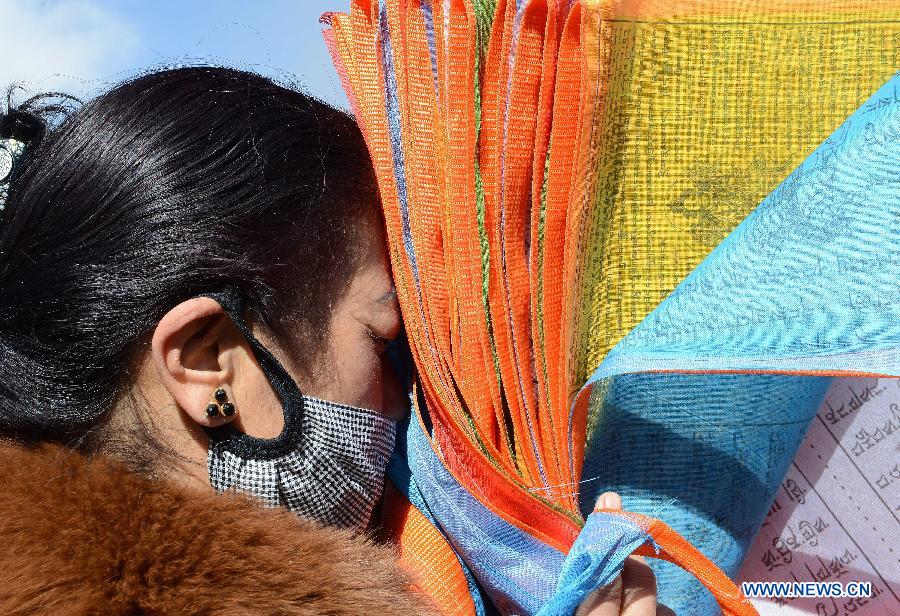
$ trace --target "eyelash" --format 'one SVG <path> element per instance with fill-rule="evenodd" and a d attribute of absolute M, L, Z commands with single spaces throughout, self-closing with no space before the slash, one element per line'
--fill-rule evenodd
<path fill-rule="evenodd" d="M 370 329 L 366 328 L 364 333 L 374 341 L 378 347 L 379 352 L 383 352 L 386 348 L 389 341 L 386 339 L 376 335 Z"/>

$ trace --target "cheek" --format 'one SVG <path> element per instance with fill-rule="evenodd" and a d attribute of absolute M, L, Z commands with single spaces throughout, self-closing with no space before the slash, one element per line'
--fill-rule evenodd
<path fill-rule="evenodd" d="M 332 337 L 332 357 L 330 363 L 331 372 L 326 391 L 319 396 L 334 402 L 356 406 L 372 410 L 381 411 L 383 407 L 383 382 L 382 373 L 383 369 L 381 356 L 373 345 L 371 339 L 363 334 Z"/>

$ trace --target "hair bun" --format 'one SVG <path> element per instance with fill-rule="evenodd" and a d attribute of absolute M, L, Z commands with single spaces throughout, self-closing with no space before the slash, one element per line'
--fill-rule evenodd
<path fill-rule="evenodd" d="M 39 143 L 43 137 L 46 129 L 44 121 L 39 117 L 26 111 L 18 110 L 11 110 L 0 117 L 0 211 L 4 210 L 9 191 L 9 184 L 19 162 L 28 148 Z"/>
<path fill-rule="evenodd" d="M 40 117 L 27 111 L 16 109 L 12 109 L 7 113 L 0 117 L 0 139 L 11 139 L 29 145 L 39 142 L 45 133 L 46 127 L 44 120 Z"/>
<path fill-rule="evenodd" d="M 34 96 L 19 105 L 13 105 L 13 95 L 16 85 L 7 90 L 6 99 L 6 113 L 0 113 L 0 212 L 4 210 L 13 178 L 21 172 L 30 154 L 42 141 L 50 128 L 56 125 L 55 120 L 64 119 L 80 101 L 76 98 L 59 92 L 51 92 Z"/>

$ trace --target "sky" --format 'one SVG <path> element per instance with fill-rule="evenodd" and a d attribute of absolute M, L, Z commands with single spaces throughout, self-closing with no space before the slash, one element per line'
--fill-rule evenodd
<path fill-rule="evenodd" d="M 330 103 L 346 108 L 347 103 L 321 35 L 320 15 L 327 11 L 346 11 L 350 0 L 0 0 L 0 91 L 4 92 L 13 83 L 22 83 L 26 93 L 61 91 L 87 99 L 125 79 L 155 68 L 196 63 L 217 64 L 252 70 L 293 84 Z"/>

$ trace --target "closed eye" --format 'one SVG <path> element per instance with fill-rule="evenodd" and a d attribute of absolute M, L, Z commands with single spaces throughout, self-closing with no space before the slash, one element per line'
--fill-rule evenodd
<path fill-rule="evenodd" d="M 381 353 L 385 350 L 387 346 L 390 341 L 388 339 L 381 337 L 377 335 L 368 328 L 366 328 L 365 331 L 366 335 L 375 343 L 377 351 Z"/>

